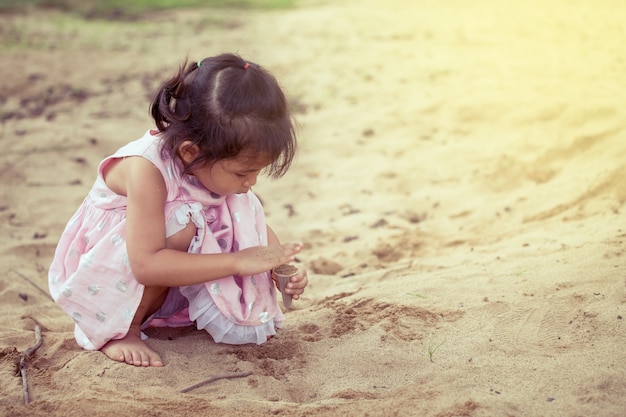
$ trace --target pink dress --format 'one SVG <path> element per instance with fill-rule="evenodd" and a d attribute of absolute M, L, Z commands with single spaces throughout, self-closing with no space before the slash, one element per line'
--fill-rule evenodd
<path fill-rule="evenodd" d="M 106 186 L 102 174 L 103 170 L 112 159 L 128 156 L 141 156 L 152 162 L 162 173 L 167 189 L 167 197 L 164 209 L 166 224 L 166 235 L 170 236 L 181 230 L 191 221 L 196 225 L 197 232 L 188 249 L 188 253 L 228 253 L 254 246 L 267 245 L 267 239 L 264 213 L 258 198 L 252 193 L 221 196 L 213 194 L 194 181 L 194 177 L 181 174 L 179 162 L 161 153 L 159 137 L 147 132 L 142 138 L 128 144 L 100 163 L 97 180 L 84 201 L 69 221 L 59 241 L 49 272 L 49 286 L 52 297 L 75 322 L 75 336 L 79 345 L 86 349 L 97 350 L 110 340 L 123 338 L 128 331 L 143 294 L 144 286 L 135 279 L 129 265 L 125 241 L 126 197 L 115 194 Z M 216 341 L 233 344 L 264 343 L 285 318 L 278 305 L 275 288 L 269 272 L 251 276 L 232 276 L 196 285 L 171 288 L 164 306 L 144 324 L 173 325 L 189 325 L 195 322 L 198 328 L 207 330 Z"/>

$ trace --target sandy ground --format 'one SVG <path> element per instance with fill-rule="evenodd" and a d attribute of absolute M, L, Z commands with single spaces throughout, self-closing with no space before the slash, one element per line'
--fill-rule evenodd
<path fill-rule="evenodd" d="M 0 17 L 0 147 L 0 349 L 0 414 L 10 416 L 288 415 L 293 416 L 622 416 L 626 414 L 625 290 L 626 114 L 625 2 L 604 0 L 503 2 L 494 0 L 461 1 L 340 0 L 303 2 L 292 10 L 239 12 L 206 9 L 155 14 L 139 22 L 88 22 L 52 12 Z M 275 72 L 289 95 L 299 126 L 301 149 L 296 165 L 281 181 L 262 181 L 255 188 L 265 202 L 269 222 L 283 239 L 307 243 L 299 260 L 311 271 L 311 285 L 302 300 L 295 302 L 279 335 L 262 347 L 216 345 L 208 335 L 192 328 L 151 330 L 148 343 L 166 359 L 164 369 L 143 369 L 112 362 L 98 352 L 81 351 L 73 341 L 72 322 L 47 296 L 47 269 L 62 228 L 91 186 L 99 160 L 152 127 L 146 110 L 154 87 L 188 55 L 192 60 L 226 51 L 235 51 Z M 27 365 L 32 403 L 22 405 L 22 380 L 16 373 L 16 360 L 34 341 L 34 324 L 42 325 L 44 343 Z M 252 371 L 247 378 L 220 380 L 183 394 L 178 391 L 210 376 Z"/>

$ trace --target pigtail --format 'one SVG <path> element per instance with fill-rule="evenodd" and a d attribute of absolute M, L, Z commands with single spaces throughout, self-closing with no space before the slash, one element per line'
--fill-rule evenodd
<path fill-rule="evenodd" d="M 150 109 L 150 113 L 155 122 L 157 129 L 161 132 L 166 131 L 171 123 L 175 121 L 186 121 L 190 116 L 190 107 L 187 98 L 185 87 L 189 83 L 188 76 L 198 68 L 196 63 L 188 65 L 186 60 L 179 68 L 176 74 L 162 84 L 151 103 Z"/>

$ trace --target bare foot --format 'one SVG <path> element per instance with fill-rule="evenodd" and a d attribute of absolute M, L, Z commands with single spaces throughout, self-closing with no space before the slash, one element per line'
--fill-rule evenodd
<path fill-rule="evenodd" d="M 124 338 L 110 341 L 100 350 L 108 357 L 113 360 L 136 366 L 146 366 L 162 367 L 163 363 L 159 355 L 150 348 L 146 344 L 137 333 L 130 331 Z"/>

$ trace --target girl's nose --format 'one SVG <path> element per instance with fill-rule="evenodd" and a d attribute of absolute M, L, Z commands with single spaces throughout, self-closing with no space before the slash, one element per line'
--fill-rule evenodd
<path fill-rule="evenodd" d="M 243 185 L 247 187 L 251 187 L 255 185 L 257 181 L 257 175 L 253 175 L 251 176 L 246 178 L 243 184 Z"/>

